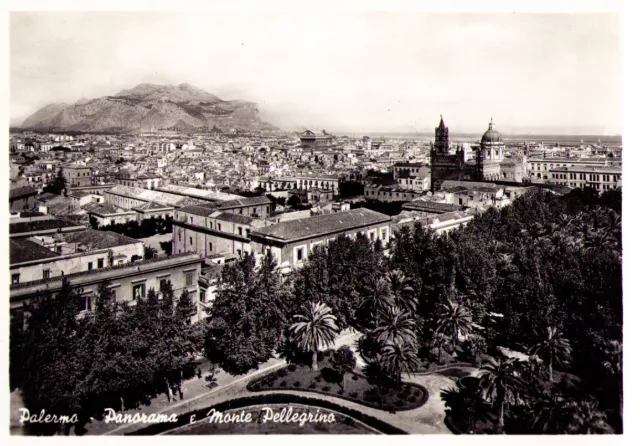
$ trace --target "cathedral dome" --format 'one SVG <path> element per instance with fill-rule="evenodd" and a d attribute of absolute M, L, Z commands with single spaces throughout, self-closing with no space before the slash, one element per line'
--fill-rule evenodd
<path fill-rule="evenodd" d="M 501 135 L 498 131 L 493 129 L 493 119 L 492 119 L 487 130 L 482 137 L 481 144 L 503 143 Z"/>

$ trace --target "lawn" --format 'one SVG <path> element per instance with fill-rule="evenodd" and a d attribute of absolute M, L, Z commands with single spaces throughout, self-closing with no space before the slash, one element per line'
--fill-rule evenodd
<path fill-rule="evenodd" d="M 292 390 L 325 394 L 353 401 L 369 407 L 393 411 L 411 410 L 421 406 L 426 403 L 429 394 L 424 387 L 415 384 L 405 383 L 398 389 L 381 389 L 368 383 L 366 378 L 362 374 L 356 373 L 346 373 L 346 389 L 342 388 L 342 379 L 332 368 L 327 356 L 318 362 L 318 371 L 313 371 L 310 366 L 291 364 L 249 383 L 247 387 L 252 392 L 275 390 Z"/>
<path fill-rule="evenodd" d="M 334 414 L 335 421 L 330 423 L 326 422 L 306 422 L 301 426 L 299 422 L 275 422 L 270 420 L 263 422 L 266 413 L 263 409 L 268 406 L 257 406 L 241 409 L 237 409 L 223 412 L 230 415 L 239 414 L 244 410 L 245 415 L 251 413 L 251 422 L 229 423 L 210 423 L 210 417 L 195 424 L 185 426 L 168 433 L 167 435 L 219 435 L 242 434 L 246 435 L 293 434 L 360 434 L 375 434 L 375 431 L 347 416 L 324 409 L 299 405 L 268 405 L 274 413 L 278 413 L 283 409 L 290 407 L 299 414 L 308 413 L 314 416 L 318 414 Z"/>

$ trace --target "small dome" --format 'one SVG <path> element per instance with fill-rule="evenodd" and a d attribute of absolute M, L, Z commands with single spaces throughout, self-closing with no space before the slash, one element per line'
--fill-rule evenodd
<path fill-rule="evenodd" d="M 498 131 L 493 129 L 493 119 L 492 119 L 489 125 L 488 129 L 484 134 L 481 141 L 483 144 L 488 143 L 503 143 L 501 135 Z"/>

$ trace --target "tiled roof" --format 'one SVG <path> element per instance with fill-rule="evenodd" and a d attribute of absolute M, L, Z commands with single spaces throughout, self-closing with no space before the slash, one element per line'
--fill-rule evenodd
<path fill-rule="evenodd" d="M 10 223 L 9 231 L 11 235 L 12 234 L 28 233 L 28 232 L 48 230 L 53 229 L 70 227 L 75 226 L 79 226 L 78 224 L 64 221 L 57 219 L 49 219 L 47 220 L 40 220 L 28 222 L 24 222 Z"/>
<path fill-rule="evenodd" d="M 26 186 L 22 187 L 14 188 L 10 189 L 10 199 L 18 198 L 24 196 L 32 195 L 36 195 L 37 194 L 37 190 L 33 188 L 28 186 Z"/>
<path fill-rule="evenodd" d="M 363 208 L 348 211 L 311 217 L 299 220 L 294 220 L 283 222 L 263 228 L 254 230 L 251 234 L 277 238 L 286 241 L 290 241 L 328 234 L 346 231 L 354 228 L 378 224 L 392 221 L 389 216 Z"/>
<path fill-rule="evenodd" d="M 144 204 L 143 205 L 132 208 L 133 209 L 143 211 L 162 210 L 169 209 L 173 209 L 173 207 L 164 205 L 154 202 L 148 202 Z"/>
<path fill-rule="evenodd" d="M 211 217 L 217 220 L 235 223 L 240 224 L 250 225 L 254 219 L 248 216 L 225 212 L 223 212 L 218 215 Z"/>
<path fill-rule="evenodd" d="M 111 248 L 113 247 L 137 243 L 143 243 L 142 241 L 109 231 L 88 230 L 86 231 L 72 233 L 65 236 L 65 241 L 69 243 L 76 243 L 84 245 L 94 250 Z"/>
<path fill-rule="evenodd" d="M 125 214 L 132 213 L 132 211 L 122 209 L 110 204 L 106 203 L 98 204 L 89 208 L 85 208 L 86 211 L 102 216 L 104 215 L 119 214 Z"/>
<path fill-rule="evenodd" d="M 32 241 L 24 239 L 10 239 L 10 265 L 31 261 L 57 257 L 58 255 L 54 252 Z"/>
<path fill-rule="evenodd" d="M 407 203 L 403 204 L 402 209 L 411 210 L 416 210 L 426 212 L 441 213 L 457 211 L 461 210 L 462 206 L 446 203 L 442 203 L 430 201 L 426 201 L 418 199 Z"/>
<path fill-rule="evenodd" d="M 206 217 L 213 213 L 215 210 L 210 207 L 203 206 L 197 205 L 192 205 L 179 208 L 178 211 L 194 215 Z"/>

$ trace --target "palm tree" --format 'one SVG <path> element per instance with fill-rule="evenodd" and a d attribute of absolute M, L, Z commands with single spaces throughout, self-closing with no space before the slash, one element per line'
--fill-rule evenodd
<path fill-rule="evenodd" d="M 382 350 L 381 361 L 381 365 L 394 377 L 397 388 L 401 386 L 401 373 L 413 373 L 417 371 L 420 363 L 416 351 L 415 346 L 408 344 L 395 344 L 389 343 L 384 346 Z"/>
<path fill-rule="evenodd" d="M 505 404 L 516 399 L 522 387 L 522 383 L 518 375 L 518 365 L 516 360 L 512 358 L 500 359 L 502 358 L 488 358 L 488 362 L 483 365 L 480 372 L 480 387 L 483 391 L 485 397 L 498 407 L 498 424 L 500 428 L 504 428 L 504 412 Z"/>
<path fill-rule="evenodd" d="M 446 304 L 442 305 L 441 310 L 438 317 L 436 333 L 440 332 L 445 333 L 450 333 L 451 335 L 453 354 L 455 354 L 456 344 L 459 335 L 466 335 L 472 331 L 472 318 L 470 313 L 464 306 L 453 301 L 449 300 Z"/>
<path fill-rule="evenodd" d="M 598 405 L 597 401 L 591 400 L 590 401 L 568 402 L 565 407 L 569 420 L 565 433 L 574 434 L 609 434 L 613 432 L 612 427 L 607 422 L 606 414 L 602 411 L 598 410 Z"/>
<path fill-rule="evenodd" d="M 335 316 L 333 315 L 330 307 L 323 303 L 308 303 L 304 308 L 304 315 L 294 315 L 294 317 L 302 320 L 290 326 L 293 339 L 302 351 L 312 351 L 312 370 L 318 370 L 317 357 L 317 353 L 322 345 L 328 346 L 333 344 L 338 334 L 338 329 Z"/>
<path fill-rule="evenodd" d="M 393 270 L 387 274 L 387 282 L 389 283 L 391 294 L 394 296 L 396 305 L 409 312 L 415 312 L 417 309 L 417 301 L 414 295 L 414 289 L 411 284 L 411 279 L 407 278 L 401 270 Z"/>
<path fill-rule="evenodd" d="M 530 349 L 531 354 L 536 355 L 543 359 L 543 361 L 547 362 L 549 374 L 549 381 L 553 381 L 553 365 L 554 363 L 564 364 L 570 360 L 571 350 L 568 340 L 562 337 L 562 333 L 555 327 L 547 327 L 546 336 L 538 343 Z"/>
<path fill-rule="evenodd" d="M 394 306 L 383 313 L 378 327 L 374 331 L 376 338 L 380 344 L 394 343 L 400 345 L 408 344 L 415 345 L 416 340 L 415 331 L 415 321 L 409 313 Z"/>
<path fill-rule="evenodd" d="M 363 300 L 361 305 L 370 311 L 373 316 L 374 321 L 377 322 L 382 312 L 393 304 L 393 296 L 392 296 L 389 284 L 385 278 L 378 278 L 373 284 L 371 291 Z"/>
<path fill-rule="evenodd" d="M 622 373 L 622 346 L 620 342 L 616 340 L 607 341 L 603 348 L 603 352 L 606 359 L 602 363 L 603 366 L 609 375 L 618 376 Z"/>

